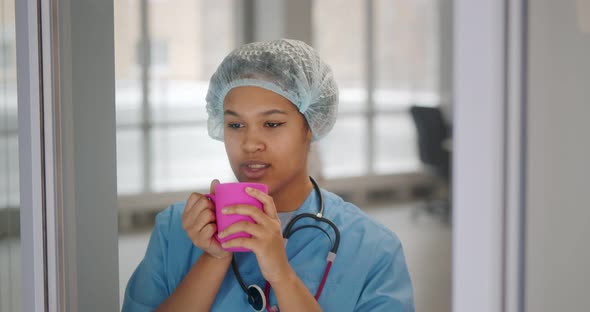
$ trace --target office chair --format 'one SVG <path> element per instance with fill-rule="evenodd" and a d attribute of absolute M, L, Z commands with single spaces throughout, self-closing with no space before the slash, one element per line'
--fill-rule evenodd
<path fill-rule="evenodd" d="M 433 107 L 417 106 L 415 105 L 410 107 L 410 112 L 415 124 L 417 133 L 417 142 L 420 159 L 433 178 L 433 183 L 426 199 L 427 201 L 424 208 L 427 212 L 434 214 L 439 214 L 445 221 L 449 221 L 451 212 L 450 193 L 451 178 L 450 157 L 450 151 L 443 146 L 443 142 L 449 138 L 450 130 L 443 117 L 441 110 L 437 107 Z M 447 191 L 445 196 L 440 196 L 437 191 L 439 186 L 444 187 Z"/>

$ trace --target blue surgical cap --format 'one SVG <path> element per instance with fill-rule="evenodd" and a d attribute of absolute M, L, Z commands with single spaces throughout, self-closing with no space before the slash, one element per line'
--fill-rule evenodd
<path fill-rule="evenodd" d="M 313 141 L 317 141 L 326 135 L 334 126 L 337 114 L 338 94 L 338 89 L 331 70 L 329 66 L 321 60 L 315 50 L 305 43 L 297 40 L 280 39 L 268 42 L 258 42 L 246 44 L 231 52 L 222 62 L 211 78 L 206 99 L 208 116 L 208 133 L 214 139 L 223 141 L 224 122 L 223 105 L 225 96 L 231 89 L 242 86 L 253 86 L 263 88 L 276 93 L 286 98 L 297 107 L 298 111 L 303 114 L 313 134 Z"/>

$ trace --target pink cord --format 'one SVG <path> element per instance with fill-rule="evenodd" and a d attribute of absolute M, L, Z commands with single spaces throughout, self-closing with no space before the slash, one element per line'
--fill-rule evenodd
<path fill-rule="evenodd" d="M 273 312 L 270 309 L 270 302 L 269 298 L 270 290 L 270 284 L 267 282 L 266 281 L 265 288 L 265 292 L 266 304 L 266 308 L 267 312 Z"/>
<path fill-rule="evenodd" d="M 316 301 L 318 300 L 324 287 L 328 275 L 332 265 L 332 261 L 328 261 L 328 263 L 323 276 L 317 292 L 315 296 Z"/>

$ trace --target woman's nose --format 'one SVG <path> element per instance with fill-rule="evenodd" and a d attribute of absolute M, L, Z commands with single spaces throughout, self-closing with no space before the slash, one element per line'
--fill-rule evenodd
<path fill-rule="evenodd" d="M 242 145 L 243 150 L 246 152 L 251 153 L 265 150 L 266 146 L 260 135 L 255 132 L 257 131 L 253 131 L 249 130 L 251 131 L 246 131 L 244 139 Z"/>

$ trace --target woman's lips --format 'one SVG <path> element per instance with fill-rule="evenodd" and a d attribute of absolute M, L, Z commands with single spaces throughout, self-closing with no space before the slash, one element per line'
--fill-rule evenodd
<path fill-rule="evenodd" d="M 262 178 L 270 167 L 270 164 L 262 162 L 254 161 L 248 161 L 250 162 L 246 162 L 241 165 L 241 170 L 244 176 L 249 179 L 258 179 Z"/>

